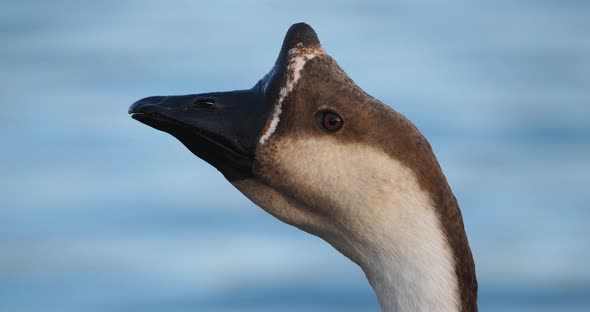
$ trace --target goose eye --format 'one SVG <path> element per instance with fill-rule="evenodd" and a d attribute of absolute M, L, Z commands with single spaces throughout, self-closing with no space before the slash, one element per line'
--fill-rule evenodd
<path fill-rule="evenodd" d="M 328 110 L 324 110 L 317 113 L 316 118 L 321 128 L 329 132 L 333 132 L 337 131 L 342 128 L 343 123 L 343 119 L 336 113 Z"/>

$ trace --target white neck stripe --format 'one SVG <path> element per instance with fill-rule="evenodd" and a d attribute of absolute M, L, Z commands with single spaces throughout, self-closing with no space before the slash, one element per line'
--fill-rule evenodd
<path fill-rule="evenodd" d="M 303 47 L 301 42 L 296 47 L 289 50 L 288 53 L 289 57 L 287 71 L 287 77 L 285 85 L 281 89 L 279 93 L 279 98 L 274 108 L 274 111 L 270 121 L 267 126 L 265 131 L 260 138 L 259 143 L 264 144 L 276 130 L 277 127 L 280 120 L 280 116 L 282 112 L 282 102 L 293 89 L 300 77 L 300 73 L 307 61 L 319 55 L 325 54 L 323 50 L 320 46 L 314 47 Z"/>

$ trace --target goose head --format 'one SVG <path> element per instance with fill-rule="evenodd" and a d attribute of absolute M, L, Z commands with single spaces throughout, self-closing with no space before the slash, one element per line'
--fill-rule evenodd
<path fill-rule="evenodd" d="M 193 153 L 219 170 L 229 182 L 255 203 L 277 218 L 323 239 L 362 268 L 376 292 L 382 308 L 388 311 L 476 311 L 477 286 L 473 261 L 465 233 L 460 210 L 428 142 L 411 122 L 402 115 L 364 92 L 323 49 L 315 32 L 308 24 L 300 23 L 292 26 L 288 31 L 277 59 L 271 70 L 250 89 L 175 96 L 153 96 L 136 101 L 128 110 L 133 118 L 145 124 L 173 135 Z"/>

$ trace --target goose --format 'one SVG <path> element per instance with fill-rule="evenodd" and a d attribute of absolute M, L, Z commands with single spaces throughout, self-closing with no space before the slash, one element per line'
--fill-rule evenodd
<path fill-rule="evenodd" d="M 363 269 L 383 311 L 477 311 L 477 283 L 474 263 L 458 203 L 427 140 L 412 123 L 401 114 L 364 92 L 323 49 L 315 31 L 306 23 L 297 23 L 289 28 L 276 61 L 271 70 L 250 89 L 199 94 L 147 97 L 133 103 L 129 109 L 132 118 L 175 137 L 194 154 L 216 168 L 229 182 L 254 203 L 278 219 L 324 240 Z"/>

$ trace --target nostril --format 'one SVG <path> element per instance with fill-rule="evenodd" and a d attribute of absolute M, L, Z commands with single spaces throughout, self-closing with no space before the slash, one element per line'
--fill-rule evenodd
<path fill-rule="evenodd" d="M 187 104 L 187 108 L 193 109 L 202 108 L 213 108 L 215 102 L 213 99 L 209 98 L 198 98 L 194 100 L 188 105 Z"/>

